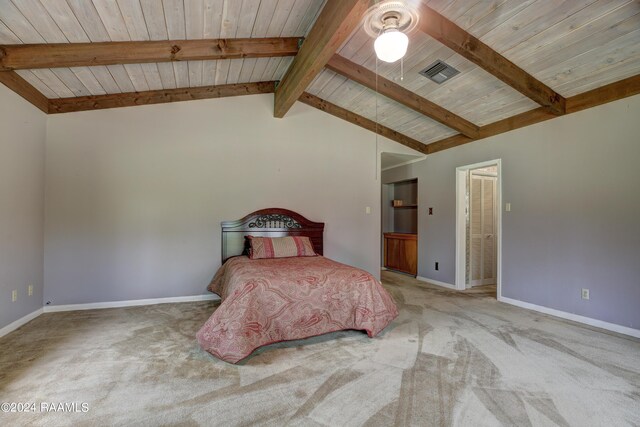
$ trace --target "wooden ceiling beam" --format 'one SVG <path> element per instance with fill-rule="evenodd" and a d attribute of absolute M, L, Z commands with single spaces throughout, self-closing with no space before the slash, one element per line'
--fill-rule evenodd
<path fill-rule="evenodd" d="M 482 139 L 559 117 L 540 107 L 481 127 L 478 138 L 472 138 L 462 135 L 455 135 L 427 145 L 427 154 L 431 154 Z M 566 99 L 566 114 L 573 113 L 635 95 L 640 94 L 640 74 L 572 97 Z"/>
<path fill-rule="evenodd" d="M 179 61 L 293 56 L 297 55 L 300 38 L 291 37 L 287 38 L 253 38 L 190 40 L 108 42 L 87 43 L 0 45 L 0 70 L 9 70 L 88 66 Z"/>
<path fill-rule="evenodd" d="M 554 114 L 549 112 L 541 107 L 486 125 L 480 128 L 480 136 L 476 138 L 470 138 L 463 135 L 455 135 L 433 143 L 428 145 L 428 154 L 432 154 L 447 149 L 452 148 L 492 136 L 496 135 L 527 126 L 558 117 Z"/>
<path fill-rule="evenodd" d="M 640 94 L 640 75 L 636 75 L 581 94 L 571 97 L 567 99 L 567 113 L 571 113 L 583 110 L 638 94 Z"/>
<path fill-rule="evenodd" d="M 14 71 L 0 71 L 0 82 L 45 113 L 49 113 L 49 99 Z"/>
<path fill-rule="evenodd" d="M 283 79 L 276 89 L 274 108 L 274 117 L 283 118 L 289 110 L 300 97 L 310 83 L 323 68 L 340 46 L 360 23 L 370 3 L 370 0 L 328 0 Z"/>
<path fill-rule="evenodd" d="M 566 101 L 562 96 L 546 85 L 529 74 L 509 60 L 457 25 L 427 6 L 423 4 L 420 9 L 420 18 L 419 27 L 422 31 L 488 72 L 554 114 L 561 115 L 566 111 L 565 105 Z"/>
<path fill-rule="evenodd" d="M 416 140 L 364 117 L 336 105 L 322 99 L 309 93 L 304 92 L 300 98 L 301 102 L 339 118 L 368 130 L 413 149 L 426 155 L 428 146 Z"/>
<path fill-rule="evenodd" d="M 260 82 L 256 83 L 246 83 L 201 87 L 185 88 L 104 95 L 53 99 L 49 100 L 49 113 L 51 114 L 103 109 L 185 101 L 227 97 L 256 94 L 273 93 L 275 89 L 275 82 Z"/>
<path fill-rule="evenodd" d="M 376 76 L 376 73 L 337 54 L 334 54 L 325 67 L 347 78 L 383 95 L 388 98 L 455 130 L 469 137 L 477 137 L 479 134 L 479 127 L 463 118 L 434 103 L 399 85 L 381 76 Z"/>

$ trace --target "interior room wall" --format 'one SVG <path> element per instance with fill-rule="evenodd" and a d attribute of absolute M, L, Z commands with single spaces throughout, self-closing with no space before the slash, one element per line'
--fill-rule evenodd
<path fill-rule="evenodd" d="M 384 183 L 419 177 L 419 276 L 451 284 L 455 281 L 456 167 L 502 158 L 503 197 L 502 264 L 502 296 L 640 330 L 640 264 L 637 259 L 640 252 L 640 190 L 639 144 L 640 126 L 640 95 L 625 99 L 431 155 L 423 161 L 385 171 L 382 178 Z M 581 299 L 581 288 L 590 289 L 590 300 Z M 511 212 L 504 212 L 504 203 L 511 203 Z M 433 216 L 428 215 L 428 207 L 434 207 Z M 434 262 L 439 262 L 440 269 L 435 271 Z"/>
<path fill-rule="evenodd" d="M 1 84 L 0 87 L 0 296 L 0 329 L 23 317 L 28 315 L 42 307 L 43 293 L 44 164 L 45 158 L 46 115 Z M 17 301 L 12 302 L 12 290 L 18 290 Z M 33 295 L 28 295 L 28 285 L 33 285 Z"/>
<path fill-rule="evenodd" d="M 58 305 L 196 295 L 202 294 L 220 264 L 221 239 L 220 221 L 238 219 L 255 210 L 270 207 L 282 207 L 297 211 L 312 220 L 325 222 L 325 255 L 338 261 L 360 267 L 379 277 L 380 193 L 379 154 L 376 150 L 376 136 L 372 133 L 300 103 L 283 119 L 273 119 L 273 95 L 250 96 L 67 114 L 50 116 L 48 123 L 46 180 L 45 301 Z M 414 152 L 393 142 L 380 138 L 379 151 Z"/>

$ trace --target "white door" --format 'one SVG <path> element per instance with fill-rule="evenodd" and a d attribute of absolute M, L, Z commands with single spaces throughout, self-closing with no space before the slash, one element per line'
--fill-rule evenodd
<path fill-rule="evenodd" d="M 471 286 L 496 284 L 496 188 L 497 178 L 472 172 L 470 177 L 470 260 L 469 281 Z"/>

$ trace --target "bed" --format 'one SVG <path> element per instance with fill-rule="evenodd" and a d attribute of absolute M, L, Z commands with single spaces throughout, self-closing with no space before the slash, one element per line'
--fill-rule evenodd
<path fill-rule="evenodd" d="M 285 209 L 266 209 L 254 212 L 239 220 L 222 223 L 222 265 L 207 288 L 221 297 L 222 302 L 196 335 L 200 347 L 222 360 L 235 364 L 251 354 L 256 348 L 276 342 L 301 339 L 336 331 L 349 329 L 365 331 L 370 337 L 377 335 L 398 315 L 397 309 L 390 295 L 374 277 L 365 271 L 323 257 L 323 223 L 312 222 L 299 214 Z M 280 258 L 249 259 L 252 238 L 295 237 L 299 239 L 308 239 L 317 255 Z"/>

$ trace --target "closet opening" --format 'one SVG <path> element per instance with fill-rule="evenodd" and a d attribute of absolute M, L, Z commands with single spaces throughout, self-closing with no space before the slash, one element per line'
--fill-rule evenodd
<path fill-rule="evenodd" d="M 497 297 L 501 295 L 501 283 L 500 279 L 501 263 L 501 180 L 500 159 L 457 168 L 456 239 L 456 289 L 484 293 Z"/>

